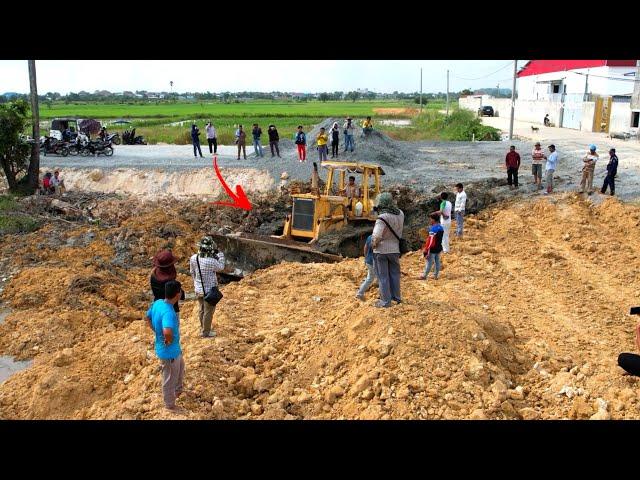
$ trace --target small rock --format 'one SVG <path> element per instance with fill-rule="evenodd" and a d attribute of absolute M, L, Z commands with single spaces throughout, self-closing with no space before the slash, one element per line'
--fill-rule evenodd
<path fill-rule="evenodd" d="M 124 381 L 125 384 L 127 384 L 134 378 L 134 374 L 130 373 L 126 375 L 123 381 Z"/>
<path fill-rule="evenodd" d="M 140 337 L 138 336 L 133 336 L 131 339 L 133 343 L 136 343 L 140 341 Z"/>
<path fill-rule="evenodd" d="M 325 400 L 329 405 L 333 405 L 337 400 L 338 398 L 343 396 L 344 395 L 344 391 L 340 386 L 334 385 L 325 392 Z"/>
<path fill-rule="evenodd" d="M 508 390 L 508 397 L 513 400 L 523 400 L 525 396 L 522 386 L 519 386 L 512 390 Z"/>
<path fill-rule="evenodd" d="M 314 296 L 313 295 L 312 300 L 316 302 L 320 302 L 324 299 L 322 297 L 318 296 Z"/>
<path fill-rule="evenodd" d="M 478 332 L 473 334 L 472 339 L 476 341 L 480 341 L 485 339 L 486 337 L 487 336 L 483 333 L 485 332 Z"/>
<path fill-rule="evenodd" d="M 520 415 L 523 420 L 533 420 L 540 419 L 540 414 L 534 409 L 530 407 L 526 407 L 519 410 Z"/>
<path fill-rule="evenodd" d="M 263 412 L 263 408 L 260 404 L 256 403 L 253 403 L 251 406 L 251 411 L 253 415 L 261 415 Z"/>
<path fill-rule="evenodd" d="M 221 415 L 224 411 L 224 405 L 221 400 L 217 399 L 213 402 L 212 408 L 212 412 L 216 415 Z"/>
<path fill-rule="evenodd" d="M 486 420 L 487 418 L 486 414 L 485 414 L 484 410 L 480 409 L 476 409 L 471 412 L 471 413 L 469 417 L 470 419 L 475 420 Z M 431 416 L 434 412 L 433 409 L 429 409 L 428 412 Z"/>
<path fill-rule="evenodd" d="M 292 333 L 290 329 L 287 327 L 285 327 L 279 332 L 282 337 L 286 338 L 290 337 Z"/>

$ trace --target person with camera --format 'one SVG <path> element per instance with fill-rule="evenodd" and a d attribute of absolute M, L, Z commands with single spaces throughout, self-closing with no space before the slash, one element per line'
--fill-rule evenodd
<path fill-rule="evenodd" d="M 209 236 L 204 236 L 197 245 L 199 250 L 196 254 L 192 255 L 190 259 L 190 271 L 194 284 L 194 288 L 199 307 L 199 318 L 202 330 L 202 337 L 216 337 L 216 332 L 211 329 L 212 318 L 216 307 L 205 300 L 205 296 L 213 287 L 218 285 L 216 272 L 223 270 L 225 266 L 225 258 L 223 253 L 218 250 L 215 241 Z"/>
<path fill-rule="evenodd" d="M 402 236 L 404 220 L 404 214 L 394 203 L 391 193 L 385 192 L 379 195 L 377 205 L 378 218 L 375 223 L 371 243 L 374 255 L 375 271 L 378 277 L 380 299 L 374 306 L 386 308 L 391 306 L 391 300 L 401 303 L 400 279 L 401 275 L 400 266 L 400 240 Z"/>

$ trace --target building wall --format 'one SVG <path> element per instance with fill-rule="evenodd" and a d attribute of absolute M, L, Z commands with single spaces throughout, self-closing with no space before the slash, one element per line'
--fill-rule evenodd
<path fill-rule="evenodd" d="M 523 121 L 527 121 L 538 124 L 543 124 L 544 115 L 548 113 L 550 121 L 555 125 L 559 125 L 559 115 L 561 106 L 560 102 L 548 101 L 536 101 L 522 100 L 518 99 L 515 103 L 515 107 L 514 116 L 516 120 Z M 511 99 L 506 99 L 490 98 L 483 101 L 482 106 L 490 105 L 498 112 L 498 117 L 507 117 L 510 115 Z M 459 98 L 459 107 L 476 112 L 481 106 L 479 98 L 469 97 Z"/>
<path fill-rule="evenodd" d="M 562 85 L 566 87 L 566 94 L 576 96 L 583 95 L 585 91 L 585 84 L 588 78 L 583 74 L 589 74 L 587 89 L 589 93 L 606 96 L 630 94 L 633 90 L 634 82 L 614 80 L 601 77 L 622 77 L 624 73 L 634 72 L 634 67 L 612 67 L 605 66 L 595 68 L 556 72 L 521 77 L 517 81 L 518 98 L 525 100 L 540 100 L 553 99 L 553 96 L 550 83 L 539 83 L 537 82 L 562 81 Z M 626 77 L 631 79 L 634 77 Z"/>
<path fill-rule="evenodd" d="M 580 129 L 581 131 L 592 132 L 593 130 L 593 125 L 595 110 L 595 102 L 583 102 L 582 107 L 582 116 Z"/>

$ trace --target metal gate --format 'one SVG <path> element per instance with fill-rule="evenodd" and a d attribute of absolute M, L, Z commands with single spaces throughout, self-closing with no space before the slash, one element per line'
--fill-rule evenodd
<path fill-rule="evenodd" d="M 582 95 L 565 95 L 563 102 L 564 107 L 563 110 L 561 127 L 580 130 L 583 110 L 583 101 Z"/>

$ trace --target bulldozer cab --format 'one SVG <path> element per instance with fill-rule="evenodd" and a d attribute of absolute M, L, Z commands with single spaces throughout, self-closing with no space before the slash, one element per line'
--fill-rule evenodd
<path fill-rule="evenodd" d="M 353 162 L 323 162 L 321 166 L 327 170 L 327 177 L 325 186 L 322 192 L 318 190 L 307 193 L 292 194 L 293 206 L 291 215 L 288 215 L 284 225 L 282 238 L 292 239 L 314 243 L 324 234 L 344 228 L 350 223 L 374 222 L 376 218 L 373 211 L 374 202 L 380 191 L 380 176 L 385 174 L 382 168 L 378 165 Z M 355 182 L 351 185 L 348 180 L 350 176 L 355 177 Z M 362 212 L 356 207 L 359 201 L 362 205 Z"/>

